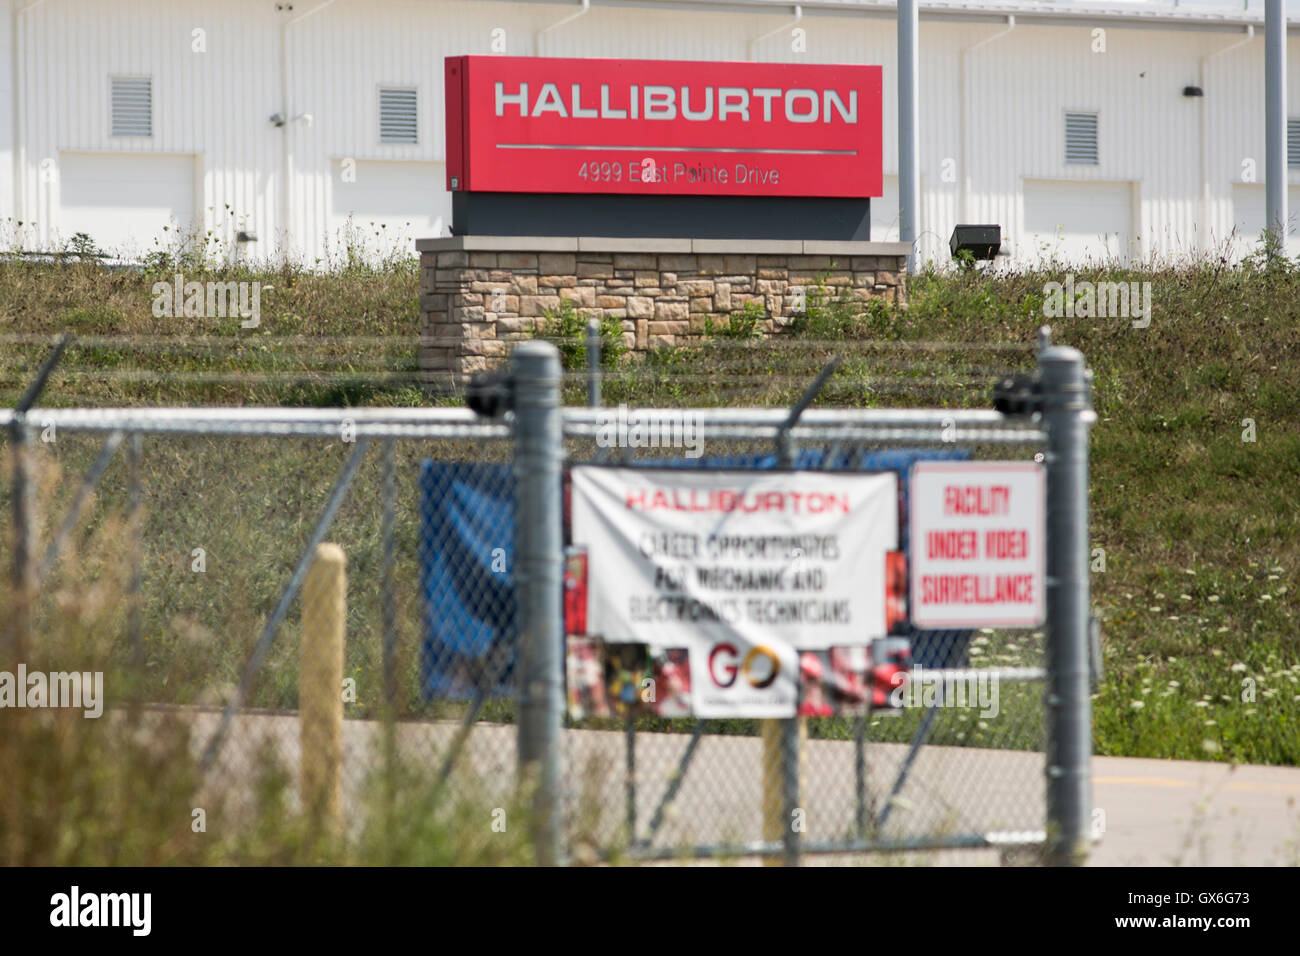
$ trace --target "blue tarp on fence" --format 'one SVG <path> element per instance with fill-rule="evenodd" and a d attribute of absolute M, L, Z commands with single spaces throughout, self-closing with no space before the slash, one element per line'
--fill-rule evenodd
<path fill-rule="evenodd" d="M 514 584 L 514 480 L 510 465 L 447 463 L 424 461 L 420 473 L 420 525 L 419 548 L 421 588 L 425 600 L 422 657 L 422 681 L 425 698 L 466 699 L 482 695 L 493 697 L 509 694 L 517 635 Z"/>
<path fill-rule="evenodd" d="M 514 480 L 510 465 L 480 464 L 444 464 L 425 460 L 420 472 L 421 524 L 419 547 L 425 613 L 422 652 L 422 681 L 425 698 L 466 699 L 483 694 L 489 697 L 510 696 L 517 634 L 517 614 L 513 582 L 514 512 Z M 969 449 L 951 448 L 838 452 L 829 463 L 822 448 L 804 448 L 795 455 L 796 470 L 895 471 L 900 483 L 900 545 L 908 554 L 908 475 L 913 462 L 936 460 L 969 460 Z M 965 665 L 971 631 L 910 631 L 914 664 L 930 668 Z M 626 467 L 747 470 L 769 470 L 777 467 L 774 453 L 628 462 Z"/>

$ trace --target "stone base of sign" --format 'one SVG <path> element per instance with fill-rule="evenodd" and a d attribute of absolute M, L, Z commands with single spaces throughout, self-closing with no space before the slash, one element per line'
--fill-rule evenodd
<path fill-rule="evenodd" d="M 460 384 L 468 375 L 504 361 L 511 342 L 536 337 L 546 322 L 545 314 L 569 299 L 579 316 L 620 319 L 625 346 L 635 355 L 660 347 L 685 343 L 704 334 L 708 323 L 725 324 L 727 316 L 755 302 L 764 311 L 763 331 L 775 335 L 788 327 L 820 282 L 864 302 L 874 298 L 904 308 L 907 244 L 808 240 L 732 240 L 467 236 L 417 240 L 421 271 L 419 368 L 425 384 Z"/>

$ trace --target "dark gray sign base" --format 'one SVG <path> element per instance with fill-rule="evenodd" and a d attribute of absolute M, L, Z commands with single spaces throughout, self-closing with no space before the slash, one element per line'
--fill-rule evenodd
<path fill-rule="evenodd" d="M 453 235 L 631 237 L 725 239 L 794 239 L 864 241 L 870 240 L 869 198 L 839 198 L 551 194 L 453 192 Z"/>

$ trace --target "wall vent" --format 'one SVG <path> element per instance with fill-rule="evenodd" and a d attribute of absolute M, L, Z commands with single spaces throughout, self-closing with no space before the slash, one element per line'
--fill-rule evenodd
<path fill-rule="evenodd" d="M 152 133 L 152 92 L 151 79 L 147 77 L 111 77 L 111 135 L 115 137 L 150 137 Z"/>
<path fill-rule="evenodd" d="M 1065 116 L 1065 164 L 1098 165 L 1098 153 L 1097 124 L 1097 113 L 1067 112 Z"/>
<path fill-rule="evenodd" d="M 418 127 L 417 90 L 413 88 L 381 88 L 379 93 L 380 137 L 381 144 L 402 144 L 411 145 L 418 144 Z"/>

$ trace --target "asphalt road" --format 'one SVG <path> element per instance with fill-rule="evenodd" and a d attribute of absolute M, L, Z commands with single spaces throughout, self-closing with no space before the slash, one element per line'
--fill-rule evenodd
<path fill-rule="evenodd" d="M 1214 865 L 1219 866 L 1300 865 L 1300 768 L 1130 758 L 1100 757 L 1093 760 L 1094 806 L 1105 813 L 1105 834 L 1091 856 L 1092 865 Z"/>

